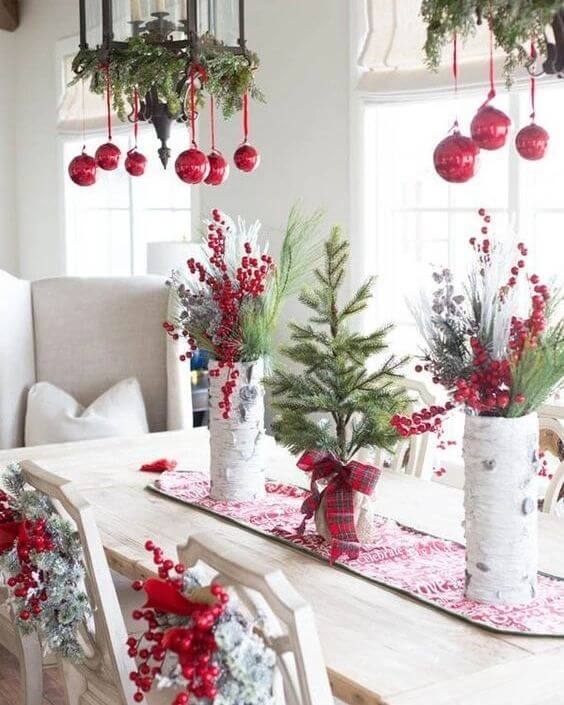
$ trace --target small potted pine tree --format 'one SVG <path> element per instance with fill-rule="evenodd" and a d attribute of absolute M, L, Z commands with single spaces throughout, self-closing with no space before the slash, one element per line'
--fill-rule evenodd
<path fill-rule="evenodd" d="M 399 367 L 405 362 L 389 355 L 381 366 L 367 366 L 369 359 L 385 350 L 389 327 L 379 328 L 366 336 L 349 328 L 349 322 L 367 307 L 374 281 L 369 278 L 343 306 L 339 302 L 339 293 L 346 275 L 349 245 L 336 226 L 324 246 L 324 263 L 312 273 L 316 284 L 300 293 L 300 301 L 313 313 L 305 325 L 290 323 L 291 343 L 280 350 L 290 364 L 278 365 L 269 381 L 273 397 L 273 407 L 277 415 L 272 425 L 276 439 L 295 453 L 303 453 L 297 466 L 312 473 L 312 492 L 302 510 L 308 518 L 315 514 L 318 533 L 332 541 L 331 559 L 344 552 L 353 557 L 358 554 L 358 544 L 369 542 L 372 536 L 373 518 L 369 498 L 381 473 L 377 469 L 353 460 L 359 451 L 366 448 L 382 448 L 391 451 L 399 436 L 390 424 L 392 419 L 407 403 L 406 395 L 397 382 Z"/>

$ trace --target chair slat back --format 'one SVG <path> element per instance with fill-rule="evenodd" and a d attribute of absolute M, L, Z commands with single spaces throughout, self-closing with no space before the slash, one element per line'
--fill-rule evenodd
<path fill-rule="evenodd" d="M 392 455 L 380 448 L 375 451 L 363 449 L 358 455 L 360 461 L 368 462 L 379 467 L 388 467 L 391 471 L 425 479 L 431 479 L 433 470 L 433 452 L 435 445 L 435 438 L 434 434 L 428 433 L 414 436 L 399 441 Z M 437 399 L 422 381 L 404 378 L 398 381 L 397 385 L 405 390 L 413 400 L 413 407 L 422 405 L 428 406 L 437 404 Z"/>
<path fill-rule="evenodd" d="M 79 665 L 63 662 L 63 673 L 66 680 L 71 680 L 76 691 L 76 683 L 82 680 L 86 689 L 88 683 L 101 683 L 101 691 L 109 691 L 112 705 L 130 705 L 135 690 L 129 678 L 133 663 L 126 651 L 127 632 L 106 558 L 92 508 L 68 480 L 48 472 L 32 461 L 24 461 L 21 466 L 25 480 L 29 485 L 48 496 L 61 515 L 72 520 L 79 535 L 83 552 L 85 572 L 85 586 L 89 597 L 94 626 L 84 624 L 81 634 L 86 659 Z"/>
<path fill-rule="evenodd" d="M 282 680 L 284 696 L 278 702 L 288 705 L 334 705 L 313 614 L 312 609 L 294 589 L 280 570 L 273 570 L 261 563 L 257 556 L 232 543 L 220 542 L 213 536 L 194 535 L 190 538 L 187 544 L 178 548 L 180 560 L 192 568 L 201 562 L 210 569 L 217 581 L 234 591 L 241 602 L 254 616 L 265 615 L 265 637 L 277 656 L 277 676 Z"/>
<path fill-rule="evenodd" d="M 539 416 L 539 429 L 552 432 L 564 445 L 564 407 L 555 405 L 544 405 L 539 408 L 538 414 Z M 551 513 L 555 512 L 564 486 L 564 461 L 561 457 L 560 462 L 549 483 L 546 490 L 543 503 L 543 513 Z"/>

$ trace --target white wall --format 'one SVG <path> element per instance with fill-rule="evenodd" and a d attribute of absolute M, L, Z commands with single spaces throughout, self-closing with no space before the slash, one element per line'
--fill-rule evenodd
<path fill-rule="evenodd" d="M 18 225 L 20 274 L 27 278 L 37 278 L 64 273 L 64 243 L 63 220 L 60 209 L 62 201 L 62 165 L 59 161 L 56 127 L 57 87 L 57 68 L 55 64 L 55 49 L 57 40 L 77 33 L 78 19 L 78 3 L 74 0 L 26 0 L 22 4 L 21 24 L 15 34 L 17 47 L 17 149 L 18 155 L 17 178 Z"/>
<path fill-rule="evenodd" d="M 0 268 L 15 274 L 18 269 L 18 250 L 16 224 L 16 205 L 15 174 L 16 152 L 15 145 L 16 93 L 15 89 L 16 85 L 14 64 L 15 34 L 0 30 L 0 93 L 2 104 L 0 112 L 0 262 Z"/>
<path fill-rule="evenodd" d="M 347 226 L 349 215 L 349 118 L 348 25 L 349 3 L 342 0 L 250 0 L 247 4 L 248 45 L 261 56 L 261 66 L 256 79 L 266 94 L 267 104 L 251 103 L 251 141 L 261 150 L 262 162 L 258 170 L 249 176 L 232 168 L 231 176 L 225 186 L 201 190 L 201 213 L 216 206 L 230 213 L 261 220 L 267 231 L 278 228 L 284 223 L 291 205 L 300 199 L 306 211 L 321 207 L 326 210 L 328 222 L 337 221 Z M 230 156 L 242 138 L 241 118 L 237 117 L 220 125 L 219 147 Z"/>
<path fill-rule="evenodd" d="M 257 77 L 267 96 L 267 105 L 252 107 L 252 139 L 262 153 L 262 165 L 255 174 L 248 176 L 234 171 L 227 185 L 214 189 L 207 187 L 201 189 L 201 213 L 215 206 L 250 219 L 260 218 L 269 233 L 281 227 L 292 204 L 301 198 L 304 209 L 326 208 L 328 222 L 349 223 L 349 2 L 340 0 L 248 0 L 247 18 L 249 45 L 262 56 L 262 66 Z M 59 40 L 77 33 L 78 17 L 76 0 L 27 0 L 23 3 L 22 22 L 16 33 L 18 66 L 17 79 L 18 220 L 20 269 L 23 276 L 34 278 L 64 273 L 64 235 L 62 214 L 60 210 L 62 181 L 57 143 L 56 124 L 57 73 L 55 63 L 55 44 Z M 241 131 L 240 118 L 235 119 L 219 128 L 219 146 L 230 155 L 240 140 Z M 208 145 L 207 136 L 202 133 L 202 145 Z"/>

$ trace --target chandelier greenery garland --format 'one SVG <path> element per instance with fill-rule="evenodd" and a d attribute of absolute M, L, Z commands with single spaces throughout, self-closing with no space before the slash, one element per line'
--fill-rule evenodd
<path fill-rule="evenodd" d="M 530 43 L 534 42 L 542 53 L 546 50 L 545 28 L 552 20 L 556 12 L 563 8 L 563 0 L 529 0 L 518 2 L 510 0 L 423 0 L 421 7 L 421 15 L 427 27 L 427 35 L 424 49 L 428 65 L 432 69 L 436 69 L 440 62 L 442 50 L 451 40 L 455 33 L 463 39 L 475 33 L 479 24 L 488 22 L 491 16 L 491 24 L 496 43 L 506 54 L 506 74 L 509 80 L 517 65 L 527 65 L 530 61 Z"/>
<path fill-rule="evenodd" d="M 25 634 L 37 632 L 45 648 L 75 663 L 80 662 L 84 656 L 79 640 L 79 630 L 90 615 L 90 606 L 84 583 L 85 575 L 82 550 L 78 534 L 70 522 L 60 516 L 48 496 L 26 485 L 20 466 L 14 463 L 6 469 L 1 482 L 7 492 L 0 492 L 0 532 L 8 524 L 21 524 L 11 548 L 0 553 L 0 585 L 5 582 L 9 591 L 9 601 L 16 616 L 18 629 Z"/>
<path fill-rule="evenodd" d="M 144 35 L 128 39 L 126 48 L 111 49 L 107 64 L 100 63 L 100 53 L 98 49 L 81 49 L 74 58 L 72 65 L 75 76 L 70 85 L 82 80 L 90 80 L 90 90 L 96 94 L 103 95 L 106 89 L 106 80 L 108 71 L 114 109 L 121 120 L 125 121 L 132 112 L 135 92 L 141 97 L 152 91 L 156 92 L 159 99 L 167 104 L 170 116 L 180 115 L 189 83 L 187 79 L 189 68 L 185 52 L 153 43 Z M 210 35 L 204 35 L 200 40 L 199 62 L 206 76 L 205 85 L 197 84 L 197 101 L 200 108 L 204 103 L 204 90 L 214 98 L 227 119 L 242 108 L 245 93 L 257 101 L 264 102 L 264 95 L 255 82 L 254 74 L 259 65 L 258 55 L 247 51 L 245 55 L 232 53 L 224 44 Z"/>

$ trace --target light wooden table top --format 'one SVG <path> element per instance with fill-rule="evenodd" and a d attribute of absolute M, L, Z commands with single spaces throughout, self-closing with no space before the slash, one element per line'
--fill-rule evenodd
<path fill-rule="evenodd" d="M 185 432 L 173 432 L 126 439 L 114 439 L 13 450 L 0 452 L 0 466 L 22 459 L 34 459 L 50 471 L 74 480 L 94 508 L 110 566 L 129 577 L 148 576 L 154 568 L 142 546 L 148 537 L 157 541 L 169 555 L 194 532 L 212 532 L 224 540 L 227 552 L 231 543 L 247 546 L 255 556 L 284 571 L 293 585 L 313 606 L 327 664 L 336 695 L 347 702 L 362 705 L 561 705 L 564 701 L 564 639 L 498 635 L 486 631 L 344 571 L 329 566 L 301 552 L 220 519 L 143 489 L 153 476 L 138 472 L 139 465 L 161 457 L 177 458 L 181 467 L 195 470 L 208 468 L 209 456 L 207 428 Z M 375 503 L 378 512 L 430 533 L 462 541 L 462 492 L 436 483 L 386 473 L 378 486 Z M 564 520 L 540 515 L 540 569 L 564 577 Z M 273 444 L 270 448 L 269 476 L 285 480 L 300 479 L 290 454 Z"/>

